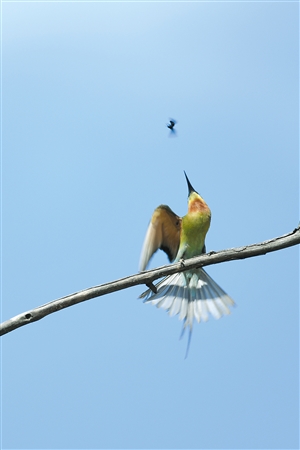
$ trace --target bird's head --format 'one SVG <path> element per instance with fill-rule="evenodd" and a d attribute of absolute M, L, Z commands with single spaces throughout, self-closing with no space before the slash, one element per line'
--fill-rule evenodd
<path fill-rule="evenodd" d="M 187 176 L 185 170 L 184 172 L 188 187 L 188 211 L 189 213 L 196 212 L 202 212 L 207 211 L 205 212 L 210 212 L 209 208 L 205 201 L 193 187 L 190 182 Z"/>

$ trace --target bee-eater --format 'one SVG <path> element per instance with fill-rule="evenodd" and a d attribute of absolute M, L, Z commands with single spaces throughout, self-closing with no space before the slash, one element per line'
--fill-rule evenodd
<path fill-rule="evenodd" d="M 170 123 L 166 125 L 168 126 L 167 127 L 172 131 L 176 131 L 174 129 L 174 127 L 176 123 L 177 122 L 173 119 L 170 119 Z"/>
<path fill-rule="evenodd" d="M 205 238 L 211 222 L 211 212 L 205 201 L 193 188 L 185 172 L 184 172 L 188 186 L 188 213 L 180 219 L 167 205 L 161 205 L 155 209 L 148 228 L 142 250 L 140 261 L 140 271 L 145 270 L 153 254 L 159 249 L 165 252 L 171 262 L 176 262 L 206 253 Z M 233 306 L 234 302 L 223 290 L 207 273 L 204 269 L 198 268 L 171 275 L 164 278 L 156 284 L 156 294 L 150 288 L 139 297 L 144 298 L 144 302 L 149 302 L 168 311 L 170 316 L 179 315 L 179 320 L 184 320 L 182 334 L 187 327 L 189 327 L 188 353 L 194 318 L 199 322 L 208 320 L 210 314 L 217 319 L 224 315 L 230 314 L 229 306 Z"/>
<path fill-rule="evenodd" d="M 167 125 L 167 126 L 170 130 L 170 136 L 173 135 L 175 135 L 176 132 L 174 128 L 176 123 L 177 123 L 176 120 L 172 119 L 170 119 L 170 123 L 168 124 Z"/>

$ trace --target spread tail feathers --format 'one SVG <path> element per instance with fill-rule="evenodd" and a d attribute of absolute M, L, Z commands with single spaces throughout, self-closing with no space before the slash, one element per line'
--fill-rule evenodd
<path fill-rule="evenodd" d="M 141 294 L 140 298 L 143 298 L 145 303 L 151 303 L 159 308 L 165 309 L 172 316 L 179 314 L 179 320 L 183 320 L 183 326 L 182 335 L 187 327 L 189 327 L 189 341 L 191 335 L 194 318 L 199 322 L 208 320 L 210 313 L 216 320 L 225 315 L 231 314 L 229 307 L 234 305 L 234 301 L 223 290 L 203 269 L 195 269 L 195 270 L 174 274 L 166 277 L 156 284 L 157 292 L 155 295 L 150 289 Z"/>

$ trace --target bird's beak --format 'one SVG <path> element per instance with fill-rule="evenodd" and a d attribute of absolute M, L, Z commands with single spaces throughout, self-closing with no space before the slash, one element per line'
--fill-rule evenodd
<path fill-rule="evenodd" d="M 185 170 L 184 172 L 188 186 L 188 190 L 189 190 L 188 194 L 190 195 L 192 192 L 196 192 L 194 188 L 192 186 L 187 176 Z"/>

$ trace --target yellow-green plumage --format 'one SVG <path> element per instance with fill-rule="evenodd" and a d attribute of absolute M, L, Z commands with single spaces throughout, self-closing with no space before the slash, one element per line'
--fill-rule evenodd
<path fill-rule="evenodd" d="M 205 252 L 205 238 L 210 225 L 211 217 L 211 212 L 208 206 L 201 196 L 195 191 L 185 173 L 189 191 L 187 214 L 182 219 L 178 216 L 166 205 L 159 206 L 154 212 L 147 231 L 140 259 L 140 270 L 144 270 L 153 254 L 159 249 L 165 251 L 172 262 L 197 256 Z M 233 306 L 234 302 L 203 269 L 195 269 L 172 275 L 164 278 L 156 285 L 157 293 L 148 290 L 140 296 L 145 301 L 167 310 L 171 316 L 179 314 L 179 320 L 184 320 L 183 330 L 188 326 L 191 334 L 194 318 L 199 322 L 208 320 L 209 313 L 217 319 L 222 316 L 230 313 L 229 306 Z"/>
<path fill-rule="evenodd" d="M 205 238 L 210 225 L 211 217 L 211 213 L 209 208 L 202 198 L 196 192 L 192 192 L 189 197 L 189 206 L 188 213 L 182 219 L 182 223 L 179 253 L 182 253 L 179 259 L 183 258 L 187 259 L 202 254 L 205 244 Z"/>

